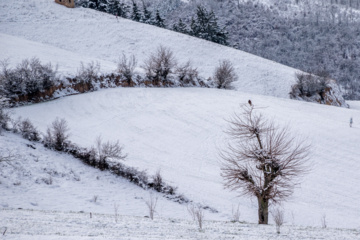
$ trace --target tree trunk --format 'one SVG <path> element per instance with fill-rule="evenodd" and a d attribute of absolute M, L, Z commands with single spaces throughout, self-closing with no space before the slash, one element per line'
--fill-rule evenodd
<path fill-rule="evenodd" d="M 267 199 L 265 199 L 261 196 L 259 196 L 258 199 L 258 210 L 259 224 L 268 224 L 268 210 L 269 204 Z"/>

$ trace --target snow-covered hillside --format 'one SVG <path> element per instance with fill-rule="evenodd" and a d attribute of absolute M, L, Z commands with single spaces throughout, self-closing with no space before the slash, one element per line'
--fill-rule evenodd
<path fill-rule="evenodd" d="M 56 117 L 66 118 L 71 130 L 70 140 L 84 147 L 90 147 L 100 134 L 104 140 L 119 140 L 129 155 L 125 164 L 154 173 L 160 169 L 165 181 L 178 187 L 178 192 L 195 201 L 216 209 L 218 213 L 205 212 L 205 219 L 219 221 L 230 220 L 232 207 L 239 204 L 241 213 L 240 220 L 252 223 L 257 223 L 257 200 L 242 197 L 223 188 L 218 154 L 227 141 L 227 136 L 224 132 L 229 117 L 250 99 L 257 106 L 263 107 L 261 111 L 281 125 L 289 125 L 292 133 L 307 139 L 312 145 L 311 171 L 296 188 L 293 196 L 279 207 L 285 210 L 286 234 L 295 231 L 295 235 L 282 235 L 279 239 L 354 239 L 360 235 L 358 230 L 315 229 L 301 226 L 320 227 L 322 218 L 326 215 L 327 226 L 334 228 L 359 228 L 360 164 L 358 157 L 360 153 L 360 102 L 350 102 L 351 110 L 290 100 L 288 94 L 296 70 L 243 52 L 155 27 L 141 24 L 87 9 L 68 9 L 49 0 L 20 0 L 16 1 L 0 1 L 0 58 L 9 57 L 13 65 L 25 58 L 36 56 L 45 62 L 59 63 L 59 71 L 65 75 L 75 73 L 81 62 L 99 61 L 104 71 L 115 70 L 117 58 L 122 54 L 135 54 L 141 64 L 160 44 L 171 47 L 180 63 L 190 59 L 204 77 L 210 76 L 220 59 L 231 59 L 239 76 L 235 91 L 213 89 L 183 88 L 158 89 L 154 88 L 126 88 L 110 89 L 68 97 L 49 102 L 13 109 L 13 117 L 29 118 L 43 133 Z M 0 211 L 0 223 L 9 227 L 9 239 L 55 239 L 100 239 L 102 231 L 110 233 L 104 236 L 110 239 L 126 233 L 124 239 L 180 239 L 212 239 L 244 237 L 241 233 L 246 232 L 244 239 L 275 238 L 273 226 L 260 226 L 249 224 L 234 227 L 228 222 L 209 222 L 204 234 L 196 232 L 196 227 L 190 223 L 186 207 L 159 197 L 156 218 L 163 217 L 153 222 L 140 218 L 147 214 L 145 202 L 149 196 L 148 192 L 108 173 L 91 168 L 65 154 L 55 153 L 37 144 L 30 143 L 13 134 L 5 133 L 0 138 L 0 152 L 9 150 L 20 155 L 13 164 L 1 163 L 0 174 L 0 206 L 7 210 Z M 114 203 L 118 204 L 123 221 L 117 226 L 109 224 L 112 219 L 114 210 Z M 100 217 L 98 222 L 87 219 L 89 211 Z M 353 128 L 348 127 L 351 116 L 354 120 Z M 17 208 L 32 209 L 37 211 L 15 210 Z M 53 226 L 47 230 L 45 223 Z M 101 231 L 94 233 L 94 228 Z"/>
<path fill-rule="evenodd" d="M 211 77 L 220 60 L 228 59 L 233 63 L 240 80 L 234 84 L 236 88 L 242 91 L 287 98 L 291 86 L 295 80 L 294 74 L 296 70 L 268 60 L 237 50 L 167 30 L 119 18 L 118 20 L 113 16 L 89 9 L 78 8 L 69 9 L 57 4 L 50 0 L 31 0 L 29 1 L 0 1 L 0 33 L 14 36 L 36 42 L 37 44 L 26 42 L 25 44 L 42 49 L 35 52 L 24 50 L 24 58 L 33 54 L 42 59 L 48 60 L 48 56 L 54 55 L 52 63 L 59 64 L 60 68 L 70 66 L 67 71 L 74 70 L 79 67 L 81 61 L 86 62 L 94 58 L 100 61 L 112 62 L 115 70 L 116 62 L 123 53 L 129 56 L 134 53 L 141 67 L 145 59 L 161 45 L 171 48 L 180 64 L 191 60 L 194 66 L 198 68 L 201 75 L 205 77 Z M 12 60 L 14 53 L 18 52 L 16 45 L 12 44 L 13 38 L 1 34 L 1 58 L 9 57 L 13 64 L 20 60 L 17 56 Z M 57 58 L 56 53 L 62 50 L 72 53 L 72 58 Z M 107 70 L 110 66 L 104 62 L 104 66 Z"/>
<path fill-rule="evenodd" d="M 225 129 L 227 125 L 226 119 L 250 98 L 255 105 L 265 107 L 263 113 L 282 124 L 289 124 L 294 132 L 312 142 L 313 148 L 311 172 L 296 190 L 293 198 L 282 205 L 286 211 L 287 221 L 293 221 L 297 224 L 319 226 L 321 215 L 326 214 L 330 227 L 359 227 L 358 219 L 360 206 L 354 203 L 359 193 L 360 176 L 358 172 L 360 163 L 357 159 L 359 153 L 360 129 L 357 123 L 351 129 L 348 122 L 350 118 L 360 119 L 360 111 L 326 106 L 232 91 L 209 89 L 112 89 L 69 97 L 54 101 L 15 109 L 16 116 L 29 117 L 41 131 L 45 132 L 47 126 L 57 117 L 63 117 L 68 121 L 71 129 L 71 140 L 85 147 L 93 145 L 97 136 L 101 134 L 104 139 L 119 140 L 125 146 L 125 150 L 129 155 L 127 164 L 144 169 L 148 169 L 150 173 L 155 173 L 158 168 L 168 182 L 179 187 L 179 191 L 197 202 L 201 202 L 218 210 L 219 214 L 208 217 L 218 219 L 230 219 L 232 206 L 240 202 L 242 218 L 252 222 L 256 222 L 257 205 L 255 199 L 237 198 L 236 194 L 223 189 L 220 173 L 218 150 L 226 143 Z"/>

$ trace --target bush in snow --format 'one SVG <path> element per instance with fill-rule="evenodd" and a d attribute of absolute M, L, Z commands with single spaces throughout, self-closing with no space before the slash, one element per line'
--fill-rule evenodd
<path fill-rule="evenodd" d="M 197 69 L 193 67 L 190 61 L 189 61 L 183 65 L 178 66 L 176 69 L 176 75 L 180 84 L 180 86 L 197 86 L 199 83 L 198 78 L 199 78 Z"/>
<path fill-rule="evenodd" d="M 13 69 L 9 68 L 6 60 L 2 62 L 3 69 L 0 75 L 1 90 L 9 97 L 14 97 L 14 96 L 34 94 L 50 88 L 58 81 L 57 72 L 57 67 L 53 68 L 51 63 L 46 64 L 42 64 L 38 58 L 34 58 L 30 59 L 25 59 Z"/>
<path fill-rule="evenodd" d="M 47 128 L 47 131 L 44 137 L 44 144 L 46 147 L 53 148 L 59 151 L 63 151 L 70 145 L 69 138 L 69 133 L 68 135 L 69 129 L 67 123 L 65 119 L 61 119 L 57 118 L 53 121 L 51 126 Z"/>
<path fill-rule="evenodd" d="M 163 184 L 163 179 L 161 175 L 160 168 L 155 174 L 152 179 L 153 181 L 153 187 L 156 191 L 160 192 L 162 188 Z"/>
<path fill-rule="evenodd" d="M 315 94 L 320 94 L 324 92 L 327 85 L 328 79 L 326 75 L 320 76 L 315 75 L 306 73 L 297 73 L 296 76 L 296 83 L 292 88 L 290 95 L 293 96 L 297 96 L 295 95 L 310 97 L 314 95 Z"/>
<path fill-rule="evenodd" d="M 232 85 L 231 87 L 232 82 L 236 81 L 238 78 L 237 74 L 236 74 L 232 64 L 229 60 L 222 60 L 219 65 L 220 66 L 216 67 L 213 78 L 217 88 L 222 89 L 232 89 Z"/>
<path fill-rule="evenodd" d="M 99 165 L 98 167 L 102 170 L 108 169 L 108 159 L 125 160 L 126 156 L 128 155 L 123 153 L 123 148 L 120 144 L 119 141 L 113 142 L 108 141 L 106 142 L 102 142 L 102 139 L 100 135 L 96 140 L 95 151 L 97 160 Z"/>
<path fill-rule="evenodd" d="M 98 81 L 100 73 L 100 69 L 101 67 L 99 62 L 95 62 L 93 61 L 85 65 L 82 61 L 75 78 L 79 83 L 88 84 L 90 88 L 93 88 L 94 87 L 94 83 Z"/>
<path fill-rule="evenodd" d="M 155 53 L 151 54 L 145 62 L 143 67 L 146 72 L 147 79 L 151 81 L 154 86 L 168 86 L 170 82 L 170 74 L 175 72 L 174 68 L 176 67 L 177 63 L 173 53 L 170 49 L 163 46 L 159 46 Z"/>
<path fill-rule="evenodd" d="M 127 82 L 128 86 L 132 86 L 134 83 L 133 79 L 134 73 L 137 63 L 137 61 L 134 55 L 133 55 L 128 59 L 124 53 L 119 61 L 117 67 L 117 71 Z"/>
<path fill-rule="evenodd" d="M 3 96 L 0 95 L 0 134 L 3 128 L 4 129 L 8 130 L 9 129 L 8 124 L 10 121 L 11 120 L 10 113 L 6 108 L 8 104 L 7 103 L 7 99 Z"/>
<path fill-rule="evenodd" d="M 40 139 L 40 134 L 36 128 L 34 126 L 29 119 L 24 119 L 26 120 L 21 121 L 19 125 L 19 129 L 21 133 L 24 138 L 29 140 L 32 141 L 39 141 Z"/>

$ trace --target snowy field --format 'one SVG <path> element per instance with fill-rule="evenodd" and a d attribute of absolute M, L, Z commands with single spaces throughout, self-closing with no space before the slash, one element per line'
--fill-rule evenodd
<path fill-rule="evenodd" d="M 46 128 L 57 117 L 66 118 L 71 129 L 71 140 L 86 148 L 92 146 L 97 136 L 101 134 L 103 139 L 120 140 L 129 156 L 126 164 L 153 172 L 160 168 L 165 180 L 179 187 L 179 192 L 192 199 L 217 209 L 219 213 L 207 218 L 229 220 L 231 216 L 231 206 L 240 203 L 242 215 L 242 219 L 252 222 L 256 222 L 257 205 L 255 199 L 236 198 L 236 194 L 223 189 L 220 173 L 218 151 L 226 142 L 227 137 L 224 133 L 227 124 L 225 119 L 238 109 L 240 103 L 245 103 L 249 99 L 258 106 L 266 107 L 261 111 L 267 116 L 275 119 L 280 125 L 289 124 L 294 133 L 309 140 L 313 144 L 312 170 L 296 190 L 294 196 L 281 206 L 285 209 L 287 221 L 302 225 L 319 226 L 322 215 L 326 214 L 329 227 L 359 227 L 359 217 L 360 205 L 355 204 L 359 192 L 360 176 L 358 172 L 360 165 L 358 160 L 360 136 L 360 128 L 358 122 L 350 129 L 348 122 L 351 116 L 355 119 L 360 119 L 360 111 L 327 106 L 284 99 L 223 90 L 209 89 L 111 89 L 69 97 L 50 102 L 14 109 L 15 115 L 30 118 L 41 131 L 45 132 Z"/>
<path fill-rule="evenodd" d="M 45 211 L 23 210 L 0 210 L 0 214 L 6 217 L 3 224 L 8 226 L 6 234 L 2 239 L 11 240 L 27 240 L 31 239 L 42 240 L 101 240 L 99 239 L 124 240 L 165 239 L 169 240 L 182 239 L 204 239 L 217 240 L 234 239 L 243 240 L 276 239 L 290 240 L 305 239 L 350 240 L 358 239 L 360 232 L 356 230 L 346 229 L 325 229 L 310 227 L 288 226 L 283 227 L 280 234 L 275 233 L 275 226 L 263 226 L 255 224 L 212 221 L 207 221 L 204 226 L 203 230 L 199 231 L 193 222 L 174 218 L 170 219 L 159 218 L 152 220 L 143 217 L 123 216 L 119 216 L 117 224 L 115 221 L 115 216 L 110 214 L 93 214 L 91 220 L 89 213 Z M 5 231 L 2 227 L 1 231 Z"/>
<path fill-rule="evenodd" d="M 235 83 L 236 88 L 242 91 L 288 98 L 288 93 L 295 80 L 295 69 L 237 50 L 167 30 L 121 18 L 117 20 L 114 16 L 88 9 L 79 8 L 69 9 L 55 3 L 51 0 L 18 0 L 14 1 L 0 1 L 0 43 L 1 58 L 10 58 L 11 64 L 17 64 L 22 58 L 36 56 L 45 62 L 50 61 L 54 64 L 58 64 L 62 74 L 76 73 L 81 61 L 86 63 L 95 58 L 102 64 L 104 70 L 115 70 L 117 61 L 122 54 L 129 56 L 134 54 L 138 60 L 138 71 L 142 71 L 140 67 L 146 58 L 161 45 L 168 47 L 172 50 L 179 63 L 183 64 L 189 60 L 198 68 L 200 75 L 206 78 L 211 77 L 220 60 L 228 59 L 233 63 L 240 80 Z M 23 43 L 30 47 L 19 47 L 13 43 L 15 37 L 30 40 Z M 65 56 L 59 56 L 59 52 L 64 52 Z M 39 46 L 35 52 L 35 45 Z M 54 56 L 51 60 L 49 56 Z"/>
<path fill-rule="evenodd" d="M 122 53 L 135 54 L 141 64 L 160 44 L 171 48 L 180 62 L 185 62 L 190 59 L 204 77 L 209 77 L 220 60 L 226 58 L 234 63 L 239 79 L 236 85 L 237 91 L 192 88 L 184 89 L 160 89 L 128 88 L 110 89 L 68 97 L 49 102 L 13 109 L 13 117 L 29 118 L 43 133 L 56 117 L 66 118 L 71 130 L 70 140 L 84 147 L 90 147 L 100 134 L 104 140 L 120 140 L 129 156 L 125 164 L 147 170 L 151 175 L 160 169 L 165 181 L 178 187 L 178 191 L 194 201 L 215 208 L 219 213 L 205 212 L 204 232 L 197 231 L 196 225 L 192 222 L 185 206 L 166 200 L 160 194 L 155 194 L 159 202 L 154 222 L 143 217 L 147 215 L 146 201 L 150 197 L 148 192 L 106 172 L 93 169 L 67 155 L 52 152 L 38 144 L 30 143 L 13 134 L 5 133 L 0 137 L 0 152 L 12 151 L 20 156 L 11 164 L 1 163 L 0 172 L 0 232 L 8 227 L 5 239 L 227 239 L 360 239 L 360 205 L 358 201 L 360 194 L 360 103 L 355 101 L 349 102 L 351 109 L 340 108 L 296 101 L 287 99 L 296 70 L 243 52 L 169 31 L 123 19 L 117 20 L 112 16 L 86 9 L 68 9 L 56 4 L 52 0 L 0 1 L 0 59 L 9 57 L 12 64 L 20 62 L 23 58 L 38 57 L 44 62 L 59 64 L 59 72 L 64 75 L 75 74 L 81 62 L 99 61 L 104 71 L 115 70 L 117 60 Z M 250 98 L 256 106 L 261 106 L 263 114 L 274 119 L 281 125 L 289 125 L 293 133 L 307 139 L 312 145 L 311 171 L 295 190 L 294 195 L 280 206 L 284 210 L 286 225 L 280 237 L 275 232 L 275 226 L 257 226 L 257 203 L 255 199 L 239 197 L 237 193 L 224 189 L 220 171 L 218 151 L 226 144 L 226 120 L 239 108 L 239 104 L 246 103 Z M 241 213 L 240 220 L 251 224 L 229 223 L 232 207 L 239 204 Z M 121 221 L 114 223 L 114 204 L 118 204 Z M 326 216 L 328 229 L 320 229 L 322 216 Z M 354 119 L 353 129 L 349 127 L 350 116 Z M 90 211 L 95 215 L 92 219 L 88 218 Z M 15 210 L 19 208 L 32 210 Z"/>

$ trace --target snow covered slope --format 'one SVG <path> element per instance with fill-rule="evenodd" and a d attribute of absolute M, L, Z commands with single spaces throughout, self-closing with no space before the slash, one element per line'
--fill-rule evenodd
<path fill-rule="evenodd" d="M 17 155 L 16 159 L 8 163 L 0 162 L 0 188 L 1 192 L 0 201 L 0 208 L 15 208 L 41 210 L 74 211 L 79 212 L 105 213 L 114 214 L 114 204 L 118 204 L 119 214 L 126 215 L 144 216 L 149 214 L 145 203 L 150 197 L 150 193 L 120 177 L 117 177 L 107 172 L 103 172 L 88 166 L 68 155 L 55 152 L 45 148 L 41 144 L 30 142 L 18 136 L 5 132 L 0 138 L 0 153 L 3 154 L 10 152 Z M 181 218 L 187 218 L 186 207 L 165 199 L 158 195 L 155 196 L 159 198 L 156 217 L 163 217 L 167 218 L 172 217 L 176 214 Z M 4 217 L 0 212 L 0 227 L 6 227 L 2 223 Z"/>
<path fill-rule="evenodd" d="M 42 44 L 39 51 L 33 53 L 41 59 L 46 52 L 52 53 L 55 47 L 82 57 L 58 58 L 54 54 L 53 64 L 58 63 L 60 67 L 72 65 L 71 69 L 75 69 L 80 66 L 75 62 L 86 61 L 95 58 L 102 61 L 115 63 L 123 53 L 129 56 L 133 54 L 138 58 L 139 66 L 143 64 L 144 60 L 161 45 L 171 48 L 180 64 L 190 60 L 198 69 L 201 75 L 207 78 L 212 76 L 214 69 L 222 59 L 228 59 L 233 63 L 240 80 L 234 84 L 238 90 L 254 93 L 287 98 L 290 88 L 294 81 L 294 74 L 296 70 L 268 60 L 237 50 L 160 28 L 119 18 L 118 21 L 114 16 L 88 9 L 79 8 L 69 9 L 57 4 L 50 0 L 20 0 L 18 1 L 0 1 L 0 33 L 14 36 Z M 12 57 L 18 51 L 16 45 L 11 44 L 13 38 L 1 35 L 0 46 L 1 58 Z M 29 55 L 25 48 L 25 56 Z M 51 49 L 47 50 L 46 44 Z M 105 63 L 105 68 L 110 67 Z"/>
<path fill-rule="evenodd" d="M 141 89 L 114 89 L 68 97 L 54 101 L 15 109 L 16 115 L 30 118 L 43 132 L 57 116 L 67 120 L 71 129 L 71 140 L 83 146 L 92 146 L 97 136 L 101 134 L 103 139 L 120 140 L 129 156 L 127 164 L 149 170 L 150 173 L 155 173 L 158 168 L 166 180 L 172 184 L 179 187 L 179 191 L 197 202 L 201 202 L 217 209 L 219 214 L 207 217 L 211 219 L 230 219 L 232 205 L 239 203 L 243 219 L 256 223 L 257 201 L 241 198 L 236 198 L 236 194 L 223 189 L 220 173 L 218 151 L 226 142 L 224 131 L 227 125 L 226 120 L 238 107 L 240 103 L 246 103 L 249 98 L 255 105 L 265 107 L 262 112 L 282 124 L 289 124 L 294 132 L 312 142 L 313 147 L 312 162 L 312 170 L 296 190 L 294 195 L 288 202 L 283 204 L 286 214 L 287 221 L 293 221 L 297 224 L 319 226 L 321 216 L 325 213 L 330 227 L 360 227 L 358 220 L 360 207 L 356 202 L 360 194 L 360 176 L 358 172 L 360 165 L 358 158 L 360 151 L 360 128 L 356 119 L 360 119 L 360 111 L 313 104 L 291 100 L 216 89 Z M 350 129 L 348 121 L 352 115 L 355 121 L 354 127 Z"/>

